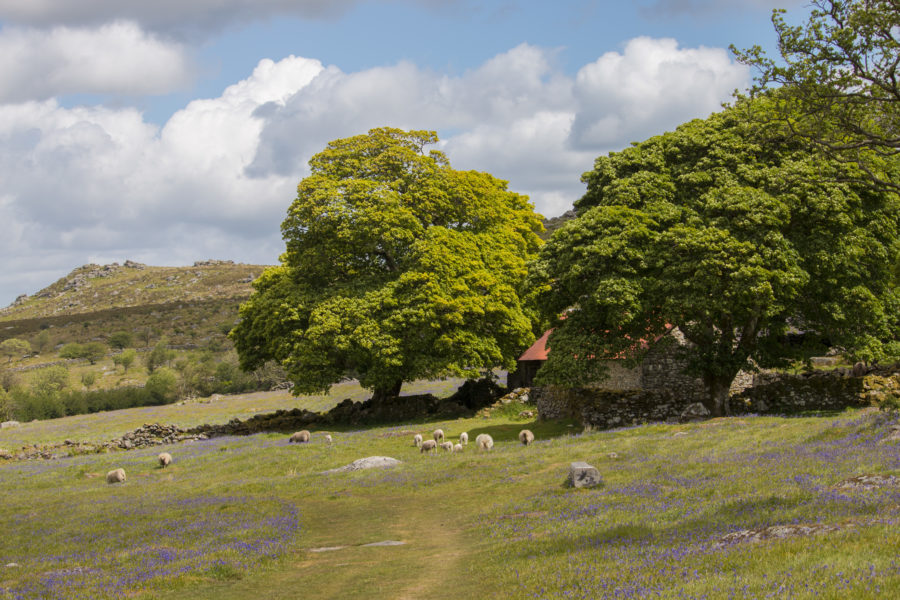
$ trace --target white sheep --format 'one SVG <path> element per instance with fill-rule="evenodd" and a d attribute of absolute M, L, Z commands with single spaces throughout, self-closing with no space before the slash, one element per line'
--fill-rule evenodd
<path fill-rule="evenodd" d="M 421 446 L 423 442 L 423 438 L 421 434 L 415 434 L 414 439 L 414 445 L 417 447 L 421 447 Z"/>
<path fill-rule="evenodd" d="M 333 440 L 332 441 L 332 437 L 330 434 L 326 434 L 325 437 L 325 442 L 329 444 L 331 444 Z"/>
<path fill-rule="evenodd" d="M 449 441 L 441 442 L 440 446 L 442 450 L 453 452 L 453 443 Z"/>
<path fill-rule="evenodd" d="M 172 457 L 169 453 L 163 452 L 158 455 L 158 460 L 160 467 L 164 468 L 170 465 L 172 461 Z"/>
<path fill-rule="evenodd" d="M 291 435 L 289 439 L 289 443 L 305 443 L 309 442 L 310 438 L 310 432 L 306 430 L 302 430 Z"/>
<path fill-rule="evenodd" d="M 120 468 L 108 472 L 106 478 L 108 484 L 123 483 L 126 481 L 126 475 L 124 469 Z"/>
<path fill-rule="evenodd" d="M 453 446 L 453 453 L 462 452 L 463 448 L 464 447 L 460 444 L 458 443 Z"/>
<path fill-rule="evenodd" d="M 444 433 L 442 429 L 437 429 L 433 431 L 433 437 L 436 442 L 442 442 L 444 439 Z"/>
<path fill-rule="evenodd" d="M 476 445 L 479 450 L 486 451 L 490 451 L 493 446 L 493 440 L 491 436 L 487 434 L 479 434 L 476 438 Z"/>
<path fill-rule="evenodd" d="M 520 442 L 524 445 L 530 445 L 534 440 L 534 435 L 529 429 L 524 429 L 519 433 L 518 437 Z"/>
<path fill-rule="evenodd" d="M 437 446 L 437 442 L 430 440 L 426 440 L 422 442 L 420 448 L 420 452 L 434 451 Z"/>
<path fill-rule="evenodd" d="M 467 432 L 462 432 L 459 437 L 459 443 L 463 445 L 467 445 L 468 443 L 468 436 Z"/>

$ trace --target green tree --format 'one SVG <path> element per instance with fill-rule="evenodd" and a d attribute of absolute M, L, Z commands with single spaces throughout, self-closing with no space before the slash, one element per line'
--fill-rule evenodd
<path fill-rule="evenodd" d="M 6 421 L 13 418 L 13 409 L 11 395 L 0 385 L 0 421 Z"/>
<path fill-rule="evenodd" d="M 168 365 L 175 356 L 175 352 L 167 347 L 167 341 L 163 339 L 159 341 L 150 353 L 148 353 L 144 360 L 148 373 L 152 373 L 161 366 Z"/>
<path fill-rule="evenodd" d="M 34 395 L 40 398 L 54 400 L 58 398 L 59 394 L 69 387 L 69 370 L 64 366 L 58 365 L 38 369 L 32 379 L 31 386 L 31 390 Z"/>
<path fill-rule="evenodd" d="M 145 388 L 156 401 L 162 403 L 168 403 L 175 400 L 177 396 L 178 384 L 178 380 L 174 371 L 164 367 L 160 367 L 155 370 L 146 381 Z"/>
<path fill-rule="evenodd" d="M 113 361 L 116 366 L 121 365 L 126 374 L 135 361 L 137 355 L 135 349 L 127 349 L 113 357 Z"/>
<path fill-rule="evenodd" d="M 97 373 L 92 371 L 88 371 L 81 374 L 81 381 L 83 385 L 88 388 L 92 387 L 96 381 L 97 377 Z"/>
<path fill-rule="evenodd" d="M 75 342 L 64 344 L 64 346 L 59 350 L 59 357 L 67 359 L 75 359 L 84 357 L 84 348 L 82 344 Z"/>
<path fill-rule="evenodd" d="M 855 165 L 818 159 L 790 137 L 778 140 L 773 131 L 762 132 L 745 115 L 746 103 L 596 160 L 594 170 L 583 175 L 588 191 L 576 204 L 577 218 L 560 229 L 542 250 L 533 274 L 541 286 L 538 297 L 546 317 L 567 313 L 549 339 L 550 357 L 539 376 L 546 381 L 570 383 L 603 376 L 606 356 L 640 357 L 635 341 L 663 334 L 669 324 L 677 325 L 692 345 L 686 350 L 690 370 L 703 379 L 708 393 L 707 407 L 716 415 L 727 412 L 727 391 L 736 374 L 753 359 L 762 366 L 775 365 L 790 350 L 780 342 L 790 326 L 818 333 L 862 358 L 875 359 L 895 353 L 899 302 L 891 280 L 891 267 L 897 261 L 899 212 L 897 196 L 855 183 Z M 752 110 L 765 110 L 766 105 L 756 102 Z"/>
<path fill-rule="evenodd" d="M 25 340 L 15 338 L 11 338 L 0 342 L 0 354 L 7 357 L 8 363 L 12 361 L 13 357 L 21 357 L 26 354 L 31 352 L 31 345 Z"/>
<path fill-rule="evenodd" d="M 49 331 L 45 330 L 41 330 L 35 339 L 35 346 L 40 353 L 46 352 L 52 345 Z"/>
<path fill-rule="evenodd" d="M 812 142 L 833 156 L 860 163 L 868 176 L 879 183 L 900 189 L 893 161 L 878 161 L 875 156 L 892 156 L 900 151 L 900 83 L 897 72 L 900 55 L 900 9 L 896 0 L 811 0 L 812 11 L 806 24 L 791 27 L 784 19 L 785 10 L 775 10 L 772 17 L 781 56 L 780 62 L 768 57 L 758 46 L 742 51 L 732 48 L 739 60 L 758 69 L 757 85 L 752 91 L 756 94 L 774 86 L 780 88 L 778 117 L 796 134 Z"/>
<path fill-rule="evenodd" d="M 133 344 L 133 338 L 132 334 L 126 331 L 118 331 L 109 336 L 108 343 L 111 348 L 118 349 L 123 349 L 129 347 Z"/>
<path fill-rule="evenodd" d="M 82 346 L 82 357 L 88 360 L 91 365 L 94 365 L 99 360 L 105 357 L 108 347 L 101 342 L 94 341 L 96 342 L 88 342 Z"/>
<path fill-rule="evenodd" d="M 332 142 L 310 161 L 311 174 L 302 181 L 281 230 L 287 247 L 280 266 L 269 268 L 254 283 L 255 293 L 240 309 L 241 320 L 231 333 L 244 370 L 256 369 L 270 359 L 282 364 L 297 393 L 324 391 L 349 374 L 380 398 L 397 396 L 404 381 L 444 375 L 475 376 L 483 369 L 513 365 L 516 354 L 533 339 L 530 320 L 520 301 L 528 261 L 539 247 L 540 219 L 525 196 L 508 191 L 506 183 L 482 172 L 453 170 L 443 153 L 425 148 L 439 140 L 433 132 L 384 129 Z"/>

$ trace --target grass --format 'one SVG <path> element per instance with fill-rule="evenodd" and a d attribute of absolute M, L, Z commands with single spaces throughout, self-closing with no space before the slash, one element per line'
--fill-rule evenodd
<path fill-rule="evenodd" d="M 0 463 L 0 565 L 15 561 L 20 567 L 0 568 L 0 598 L 255 598 L 409 598 L 446 596 L 460 598 L 884 598 L 900 587 L 898 516 L 900 489 L 838 490 L 838 483 L 860 474 L 900 475 L 900 444 L 881 444 L 892 420 L 872 411 L 850 411 L 829 417 L 741 417 L 684 425 L 656 424 L 604 432 L 581 433 L 567 423 L 519 421 L 500 416 L 332 432 L 335 442 L 327 446 L 319 430 L 308 445 L 287 445 L 285 435 L 266 434 L 52 461 Z M 101 439 L 151 420 L 140 408 L 44 422 L 0 432 L 0 447 L 26 439 Z M 245 416 L 249 403 L 270 408 L 288 398 L 272 393 L 225 398 L 215 404 L 160 408 L 159 421 L 183 423 Z M 411 444 L 413 432 L 427 433 L 439 426 L 449 435 L 491 433 L 495 451 L 481 455 L 470 444 L 462 454 L 421 455 Z M 733 531 L 774 525 L 819 523 L 843 526 L 841 530 L 812 536 L 718 545 L 720 538 Z M 588 491 L 562 487 L 569 462 L 582 459 L 600 468 L 605 485 Z M 321 472 L 369 455 L 394 456 L 404 463 L 391 469 L 325 475 Z M 129 474 L 125 485 L 107 486 L 103 474 L 120 466 Z M 516 435 L 525 426 L 535 432 L 537 443 L 527 448 L 517 444 Z M 164 449 L 175 457 L 170 469 L 158 469 L 153 457 Z M 364 546 L 384 540 L 404 541 L 401 546 Z M 318 407 L 322 397 L 289 401 Z"/>

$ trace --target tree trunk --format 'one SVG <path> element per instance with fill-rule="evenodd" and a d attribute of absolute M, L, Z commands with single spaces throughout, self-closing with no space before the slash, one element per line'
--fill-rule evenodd
<path fill-rule="evenodd" d="M 705 380 L 708 396 L 705 405 L 714 417 L 720 417 L 726 415 L 730 415 L 730 408 L 728 404 L 729 393 L 731 384 L 734 378 L 719 377 L 715 378 L 709 378 Z"/>
<path fill-rule="evenodd" d="M 403 383 L 402 379 L 383 387 L 377 387 L 374 389 L 372 399 L 373 403 L 377 403 L 386 400 L 392 399 L 398 397 Z"/>

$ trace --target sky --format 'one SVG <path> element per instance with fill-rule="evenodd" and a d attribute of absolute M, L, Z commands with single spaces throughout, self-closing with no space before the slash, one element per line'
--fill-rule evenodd
<path fill-rule="evenodd" d="M 453 168 L 486 171 L 509 182 L 509 189 L 528 195 L 539 213 L 551 218 L 567 210 L 585 191 L 580 179 L 596 157 L 670 130 L 689 119 L 706 117 L 752 81 L 752 73 L 734 60 L 728 44 L 744 49 L 756 44 L 774 54 L 776 41 L 770 18 L 773 7 L 788 9 L 788 22 L 804 21 L 805 0 L 565 0 L 378 0 L 0 0 L 0 308 L 22 294 L 32 294 L 83 264 L 134 261 L 155 265 L 188 265 L 207 258 L 274 265 L 284 248 L 279 229 L 311 157 L 330 141 L 384 126 L 437 131 Z"/>

